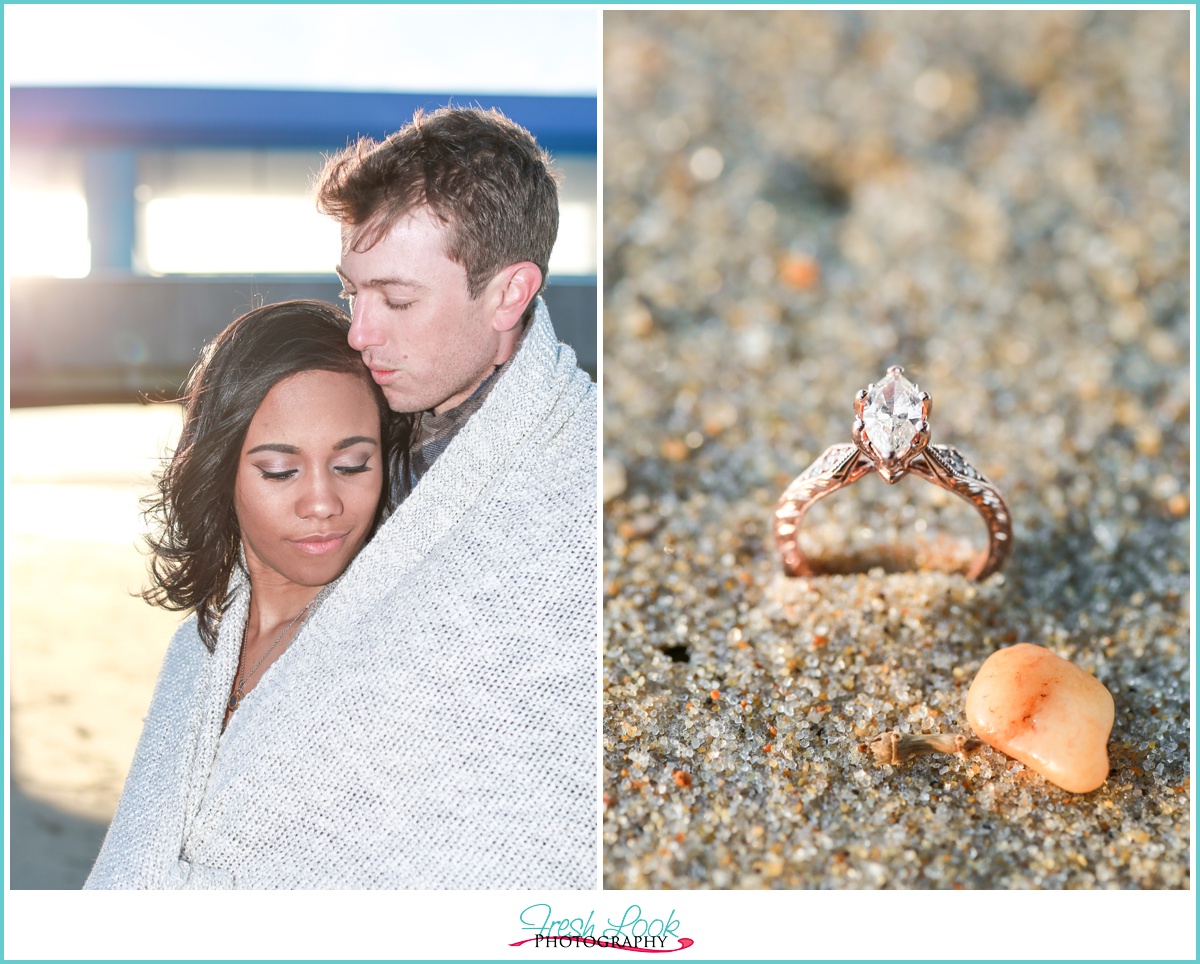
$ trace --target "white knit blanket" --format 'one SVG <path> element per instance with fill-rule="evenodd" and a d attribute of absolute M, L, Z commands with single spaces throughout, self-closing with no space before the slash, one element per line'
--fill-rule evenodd
<path fill-rule="evenodd" d="M 265 673 L 221 734 L 221 720 L 236 666 L 248 595 L 242 578 L 221 627 L 215 655 L 207 654 L 189 617 L 172 639 L 120 804 L 86 886 L 90 888 L 588 888 L 597 885 L 598 535 L 596 392 L 570 348 L 559 344 L 541 302 L 521 347 L 483 405 L 308 619 L 292 644 Z"/>

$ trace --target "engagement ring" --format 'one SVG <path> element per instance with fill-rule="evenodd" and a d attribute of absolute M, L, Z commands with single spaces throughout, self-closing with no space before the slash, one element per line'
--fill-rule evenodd
<path fill-rule="evenodd" d="M 1002 495 L 954 446 L 930 444 L 929 416 L 933 400 L 904 377 L 901 366 L 890 367 L 882 380 L 857 393 L 851 443 L 833 444 L 786 488 L 774 513 L 775 535 L 784 570 L 790 576 L 810 576 L 818 573 L 799 545 L 799 527 L 806 512 L 816 501 L 859 480 L 873 469 L 891 485 L 910 472 L 963 498 L 979 512 L 988 529 L 988 549 L 966 572 L 969 579 L 981 580 L 1001 569 L 1012 548 L 1011 515 Z"/>

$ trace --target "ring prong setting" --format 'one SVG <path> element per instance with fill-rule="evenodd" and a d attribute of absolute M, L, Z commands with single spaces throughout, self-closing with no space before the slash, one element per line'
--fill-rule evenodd
<path fill-rule="evenodd" d="M 932 400 L 929 393 L 921 391 L 903 376 L 904 367 L 896 365 L 889 368 L 884 378 L 855 395 L 856 428 L 852 435 L 857 446 L 871 461 L 876 470 L 889 484 L 893 484 L 908 473 L 908 464 L 923 451 L 929 439 L 928 417 Z"/>

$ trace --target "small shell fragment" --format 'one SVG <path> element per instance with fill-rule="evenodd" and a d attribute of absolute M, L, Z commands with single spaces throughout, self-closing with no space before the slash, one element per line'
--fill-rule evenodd
<path fill-rule="evenodd" d="M 979 746 L 979 741 L 968 738 L 961 734 L 936 734 L 908 735 L 892 731 L 882 734 L 860 746 L 860 751 L 873 756 L 877 764 L 903 765 L 918 756 L 937 752 L 962 756 Z"/>
<path fill-rule="evenodd" d="M 1073 793 L 1085 793 L 1101 787 L 1109 773 L 1107 744 L 1114 720 L 1114 700 L 1104 685 L 1086 671 L 1040 646 L 1022 643 L 998 651 L 986 660 L 970 686 L 966 699 L 966 713 L 969 723 L 980 738 L 1002 752 L 1022 762 L 1059 787 Z"/>

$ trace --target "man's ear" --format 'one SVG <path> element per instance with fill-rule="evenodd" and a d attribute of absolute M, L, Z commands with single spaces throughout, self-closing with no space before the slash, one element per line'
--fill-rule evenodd
<path fill-rule="evenodd" d="M 493 280 L 499 292 L 499 302 L 492 321 L 493 328 L 498 331 L 510 331 L 519 323 L 529 304 L 541 288 L 543 276 L 539 267 L 531 262 L 520 262 L 508 266 L 500 271 Z"/>

